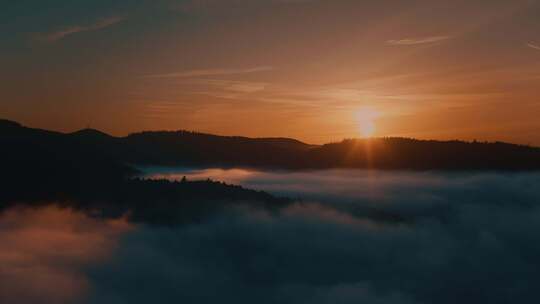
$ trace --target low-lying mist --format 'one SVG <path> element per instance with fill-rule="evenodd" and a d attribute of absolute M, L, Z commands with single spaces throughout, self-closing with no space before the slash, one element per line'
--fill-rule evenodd
<path fill-rule="evenodd" d="M 153 171 L 148 176 L 159 177 L 197 179 L 211 178 L 301 199 L 276 211 L 270 211 L 257 205 L 238 205 L 210 215 L 198 222 L 175 226 L 162 226 L 136 223 L 115 236 L 106 259 L 72 259 L 71 263 L 61 265 L 63 270 L 83 278 L 86 286 L 76 302 L 83 303 L 413 303 L 536 303 L 539 297 L 536 289 L 540 279 L 540 174 L 458 173 L 421 173 L 366 171 L 316 171 L 299 173 L 209 169 L 211 170 Z M 44 259 L 41 266 L 53 268 L 58 266 L 55 261 Z M 5 211 L 0 217 L 0 229 L 5 230 L 7 218 Z M 7 280 L 4 269 L 0 267 L 0 280 Z M 23 294 L 18 302 L 25 303 Z M 30 290 L 36 285 L 24 286 Z"/>

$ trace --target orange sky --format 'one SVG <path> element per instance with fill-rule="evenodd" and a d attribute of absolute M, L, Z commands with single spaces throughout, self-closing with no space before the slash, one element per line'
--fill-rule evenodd
<path fill-rule="evenodd" d="M 36 0 L 34 5 L 6 4 L 0 15 L 6 26 L 0 27 L 0 117 L 16 120 L 34 127 L 71 131 L 89 126 L 117 135 L 145 129 L 187 129 L 229 135 L 294 137 L 314 144 L 362 136 L 367 125 L 374 125 L 374 136 L 402 136 L 439 139 L 497 140 L 540 145 L 540 2 L 535 0 L 453 1 L 434 0 L 390 1 L 265 0 L 249 1 L 188 0 L 130 1 L 68 1 L 60 8 Z M 377 114 L 365 119 L 366 111 Z"/>

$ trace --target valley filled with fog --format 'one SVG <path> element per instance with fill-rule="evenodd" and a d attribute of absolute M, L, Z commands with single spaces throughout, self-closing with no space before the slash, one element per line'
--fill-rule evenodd
<path fill-rule="evenodd" d="M 120 216 L 106 217 L 53 202 L 27 207 L 23 202 L 0 213 L 0 241 L 2 245 L 0 283 L 1 302 L 38 303 L 46 296 L 57 302 L 100 303 L 169 303 L 178 301 L 206 303 L 488 303 L 526 302 L 535 296 L 535 287 L 540 280 L 540 246 L 537 241 L 540 237 L 540 174 L 482 172 L 460 173 L 346 170 L 306 171 L 297 172 L 236 169 L 191 169 L 144 167 L 144 178 L 192 181 L 209 179 L 238 185 L 292 199 L 289 203 L 273 208 L 245 201 L 229 203 L 229 207 L 202 214 L 190 222 L 160 224 L 132 220 L 128 211 Z M 170 205 L 171 211 L 180 212 L 187 207 Z"/>

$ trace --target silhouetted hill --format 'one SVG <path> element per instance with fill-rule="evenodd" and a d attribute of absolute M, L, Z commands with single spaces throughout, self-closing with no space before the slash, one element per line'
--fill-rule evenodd
<path fill-rule="evenodd" d="M 0 210 L 21 203 L 28 205 L 49 204 L 53 202 L 100 216 L 113 217 L 129 214 L 130 220 L 156 224 L 179 224 L 201 220 L 230 205 L 261 206 L 270 210 L 287 205 L 289 200 L 275 197 L 265 192 L 251 190 L 210 180 L 173 182 L 162 180 L 143 180 L 132 177 L 138 172 L 126 164 L 122 153 L 129 153 L 131 148 L 122 140 L 94 130 L 84 130 L 70 134 L 27 128 L 12 122 L 0 121 L 0 183 L 2 187 L 0 194 Z"/>
<path fill-rule="evenodd" d="M 18 123 L 13 121 L 2 119 L 0 119 L 0 128 L 4 129 L 13 128 L 20 128 L 23 126 Z"/>
<path fill-rule="evenodd" d="M 341 142 L 322 145 L 309 145 L 293 139 L 281 138 L 257 138 L 221 136 L 184 131 L 163 131 L 135 133 L 125 137 L 114 137 L 96 130 L 87 129 L 68 134 L 28 128 L 12 122 L 0 122 L 0 142 L 5 149 L 3 153 L 27 154 L 28 159 L 39 157 L 54 160 L 58 158 L 68 160 L 73 166 L 73 172 L 95 172 L 115 167 L 117 172 L 131 173 L 129 165 L 145 165 L 249 167 L 297 169 L 353 168 L 425 170 L 540 170 L 540 148 L 496 142 L 492 143 L 476 142 L 420 140 L 401 138 L 382 138 L 345 140 Z"/>
<path fill-rule="evenodd" d="M 91 138 L 98 140 L 108 140 L 113 139 L 113 137 L 105 133 L 95 129 L 87 128 L 88 129 L 83 129 L 72 133 L 68 133 L 73 137 L 78 137 L 86 139 L 93 139 Z"/>
<path fill-rule="evenodd" d="M 183 131 L 174 132 L 145 132 L 132 134 L 125 138 L 120 139 L 126 148 L 137 153 L 130 155 L 129 162 L 141 164 L 162 165 L 188 165 L 241 166 L 269 166 L 281 167 L 291 162 L 293 157 L 308 150 L 311 146 L 295 140 L 274 138 L 260 139 L 254 139 L 243 137 L 234 137 L 220 136 Z"/>
<path fill-rule="evenodd" d="M 99 176 L 101 180 L 120 179 L 136 173 L 134 169 L 110 154 L 104 153 L 96 147 L 98 143 L 85 136 L 81 137 L 57 132 L 28 128 L 13 124 L 2 122 L 0 126 L 0 140 L 1 152 L 0 163 L 4 172 L 9 172 L 11 179 L 23 178 L 28 174 L 42 173 L 46 172 L 49 180 L 58 180 L 64 182 L 76 182 L 81 179 L 89 179 Z M 106 145 L 114 145 L 113 140 Z"/>
<path fill-rule="evenodd" d="M 189 181 L 173 182 L 165 180 L 148 180 L 136 179 L 110 180 L 105 183 L 96 178 L 92 179 L 77 180 L 77 183 L 69 182 L 58 183 L 58 181 L 47 179 L 47 175 L 38 174 L 34 176 L 27 176 L 25 180 L 6 179 L 3 183 L 3 189 L 0 193 L 0 212 L 4 209 L 16 205 L 33 206 L 48 205 L 52 203 L 83 211 L 94 216 L 110 218 L 117 218 L 127 214 L 130 221 L 158 224 L 173 225 L 200 221 L 218 212 L 234 206 L 239 206 L 263 208 L 269 211 L 277 210 L 290 204 L 291 200 L 284 198 L 277 198 L 265 192 L 246 189 L 240 186 L 230 185 L 209 180 L 203 181 Z"/>
<path fill-rule="evenodd" d="M 497 142 L 492 143 L 484 142 L 418 140 L 405 138 L 375 138 L 373 139 L 357 139 L 347 140 L 337 143 L 327 144 L 309 151 L 307 158 L 314 164 L 318 164 L 322 167 L 334 167 L 339 166 L 351 168 L 395 169 L 418 170 L 540 170 L 540 148 Z"/>

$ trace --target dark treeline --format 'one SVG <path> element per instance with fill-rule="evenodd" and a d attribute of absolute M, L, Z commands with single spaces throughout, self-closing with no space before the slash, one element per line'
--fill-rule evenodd
<path fill-rule="evenodd" d="M 97 179 L 92 180 L 74 179 L 77 181 L 64 183 L 58 179 L 54 181 L 48 180 L 46 175 L 29 176 L 25 179 L 6 179 L 3 183 L 4 188 L 0 195 L 0 211 L 15 206 L 42 206 L 54 204 L 84 212 L 92 216 L 107 218 L 118 218 L 126 215 L 131 222 L 143 222 L 148 224 L 165 225 L 177 225 L 187 223 L 199 222 L 210 216 L 228 210 L 232 207 L 261 208 L 270 211 L 276 211 L 283 207 L 288 206 L 292 201 L 285 198 L 277 198 L 265 192 L 246 189 L 242 187 L 209 180 L 203 181 L 180 181 L 128 179 L 105 183 Z"/>
<path fill-rule="evenodd" d="M 345 140 L 341 142 L 324 145 L 317 149 L 310 150 L 307 154 L 308 166 L 362 168 L 385 169 L 423 170 L 463 171 L 468 170 L 533 171 L 540 170 L 540 148 L 497 142 L 492 143 L 486 142 L 444 141 L 410 139 L 406 138 L 376 138 L 374 139 L 361 139 Z"/>
<path fill-rule="evenodd" d="M 138 171 L 127 165 L 112 153 L 105 153 L 98 138 L 102 136 L 108 140 L 108 136 L 95 132 L 86 132 L 69 135 L 41 130 L 23 128 L 17 124 L 9 122 L 0 122 L 0 167 L 2 171 L 0 177 L 0 211 L 15 205 L 35 206 L 57 204 L 83 211 L 96 216 L 115 218 L 128 214 L 131 221 L 155 224 L 179 224 L 201 220 L 231 205 L 262 208 L 272 210 L 288 205 L 290 200 L 282 198 L 277 198 L 265 192 L 250 190 L 242 187 L 209 180 L 203 181 L 191 181 L 185 180 L 177 182 L 162 180 L 147 180 L 135 178 Z"/>
<path fill-rule="evenodd" d="M 74 172 L 79 172 L 80 166 L 87 166 L 90 172 L 101 172 L 104 166 L 111 170 L 128 173 L 131 169 L 122 164 L 140 165 L 250 167 L 296 169 L 355 168 L 425 170 L 516 170 L 527 171 L 540 169 L 540 148 L 496 142 L 492 143 L 453 141 L 432 141 L 398 138 L 355 139 L 322 145 L 309 145 L 292 139 L 280 138 L 268 138 L 254 139 L 243 137 L 225 137 L 184 131 L 164 132 L 145 132 L 133 134 L 126 137 L 114 137 L 95 130 L 87 129 L 67 134 L 27 128 L 13 122 L 3 121 L 0 125 L 1 146 L 13 145 L 15 154 L 24 153 L 30 161 L 38 152 L 53 160 L 60 154 L 65 158 L 73 160 Z M 83 165 L 78 161 L 83 156 L 88 163 Z M 54 161 L 49 166 L 55 167 Z"/>
<path fill-rule="evenodd" d="M 237 166 L 245 166 L 296 169 L 329 168 L 362 168 L 428 170 L 540 170 L 540 149 L 503 143 L 470 143 L 458 141 L 426 141 L 398 138 L 388 138 L 364 140 L 350 140 L 318 146 L 305 144 L 291 139 L 253 139 L 242 137 L 224 137 L 183 131 L 175 132 L 143 132 L 120 138 L 89 129 L 67 134 L 23 127 L 11 121 L 0 121 L 0 161 L 1 173 L 0 209 L 19 203 L 34 205 L 58 203 L 99 216 L 116 217 L 129 213 L 130 220 L 159 224 L 176 224 L 200 220 L 219 211 L 228 206 L 262 207 L 269 210 L 278 209 L 292 202 L 288 199 L 275 198 L 270 194 L 212 181 L 188 181 L 176 182 L 135 179 L 139 172 L 132 165 Z M 360 214 L 391 221 L 401 221 L 405 218 L 375 210 L 359 210 Z"/>

